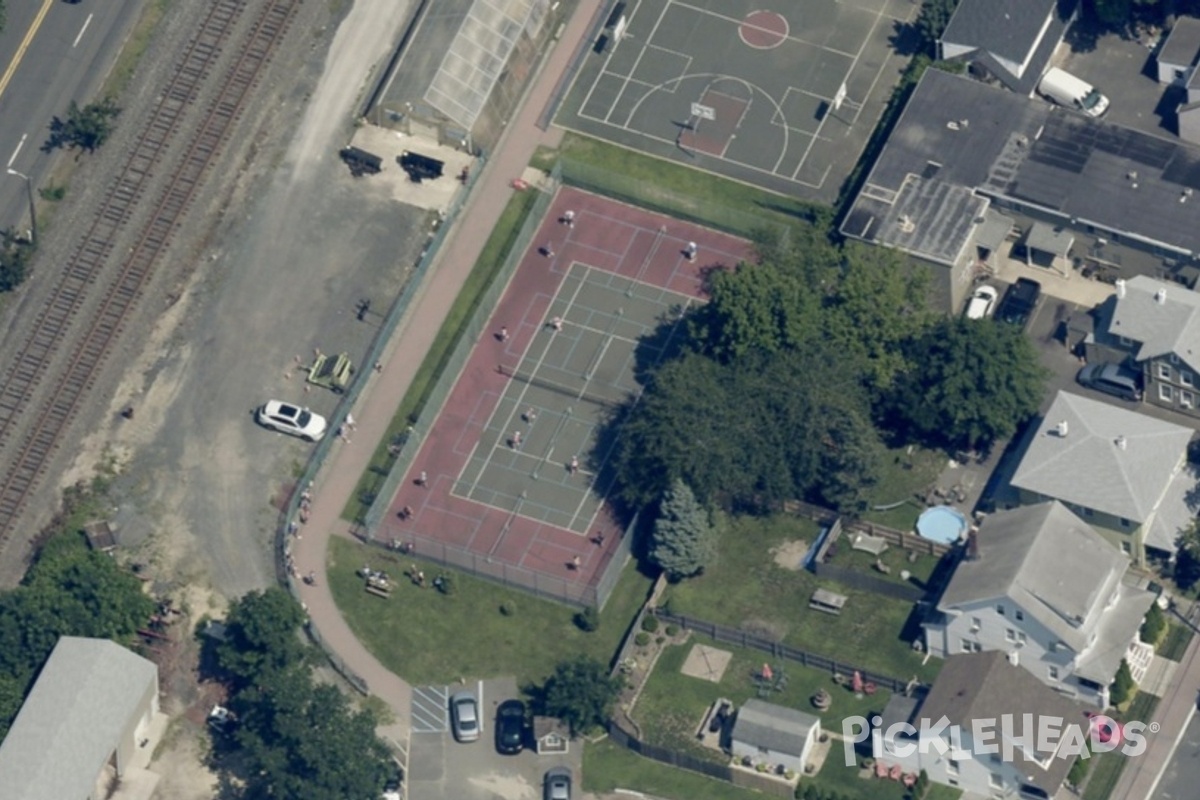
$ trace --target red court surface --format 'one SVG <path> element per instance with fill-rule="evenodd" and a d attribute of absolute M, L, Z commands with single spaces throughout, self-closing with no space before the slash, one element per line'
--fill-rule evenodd
<path fill-rule="evenodd" d="M 476 450 L 504 447 L 493 440 L 480 441 L 492 415 L 536 337 L 545 336 L 550 312 L 573 265 L 635 281 L 649 290 L 664 289 L 686 298 L 702 300 L 702 271 L 717 265 L 730 267 L 751 257 L 750 245 L 742 239 L 569 188 L 560 189 L 435 421 L 425 438 L 377 533 L 379 540 L 412 545 L 418 554 L 439 555 L 443 545 L 469 553 L 476 567 L 499 575 L 509 566 L 576 597 L 584 597 L 583 589 L 594 585 L 613 556 L 628 521 L 617 519 L 608 503 L 595 503 L 596 513 L 583 519 L 574 529 L 550 523 L 520 502 L 495 505 L 470 500 L 454 490 Z M 560 469 L 554 478 L 576 493 L 588 491 L 590 475 Z M 690 242 L 696 244 L 697 256 L 691 261 L 685 256 Z M 563 223 L 566 211 L 574 211 L 574 225 Z"/>

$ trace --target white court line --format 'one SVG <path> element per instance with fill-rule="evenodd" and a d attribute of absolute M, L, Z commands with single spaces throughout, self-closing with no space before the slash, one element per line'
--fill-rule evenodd
<path fill-rule="evenodd" d="M 617 48 L 613 47 L 605 58 L 604 63 L 600 72 L 593 81 L 591 86 L 586 93 L 579 107 L 581 110 L 587 106 L 601 79 L 606 74 L 611 74 L 617 77 L 620 77 L 616 72 L 609 72 L 608 67 L 616 53 Z M 634 10 L 630 12 L 628 17 L 627 30 L 629 25 L 633 22 L 641 8 L 641 4 L 639 0 Z"/>
<path fill-rule="evenodd" d="M 849 79 L 863 52 L 868 42 L 884 16 L 882 7 L 877 11 L 875 20 L 868 31 L 844 76 L 844 81 L 848 86 Z M 822 128 L 832 112 L 832 98 L 822 98 L 831 102 L 830 110 L 821 120 L 796 168 L 792 174 L 793 179 L 806 162 L 814 144 L 820 137 Z M 853 127 L 861 110 L 861 106 L 849 127 Z M 868 98 L 875 85 L 874 80 L 871 89 L 867 94 Z M 878 80 L 878 72 L 875 79 Z M 882 72 L 882 65 L 879 72 Z M 863 102 L 865 106 L 865 97 Z"/>
<path fill-rule="evenodd" d="M 89 14 L 73 43 L 72 47 L 73 49 L 78 46 L 93 17 L 93 14 Z"/>
<path fill-rule="evenodd" d="M 730 23 L 736 26 L 740 26 L 742 19 L 715 12 L 710 9 L 695 6 L 674 0 L 674 4 L 702 15 L 710 16 Z M 789 35 L 784 37 L 784 41 L 791 41 L 810 46 L 848 57 L 851 57 L 851 53 L 838 50 L 834 48 L 798 37 Z M 869 12 L 868 10 L 855 7 L 857 10 Z"/>
<path fill-rule="evenodd" d="M 17 146 L 8 160 L 6 168 L 10 168 L 16 159 L 26 140 L 28 133 L 23 134 Z"/>
<path fill-rule="evenodd" d="M 648 48 L 664 18 L 672 3 L 671 0 L 668 0 L 664 5 L 662 10 L 646 38 L 646 44 L 642 48 L 634 62 L 630 75 L 635 74 L 642 58 Z M 630 80 L 627 78 L 621 89 L 616 95 L 613 103 L 610 107 L 606 120 L 610 117 L 623 96 Z"/>

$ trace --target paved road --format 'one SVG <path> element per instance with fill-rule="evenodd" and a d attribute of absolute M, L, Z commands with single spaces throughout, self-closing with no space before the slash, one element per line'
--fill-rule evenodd
<path fill-rule="evenodd" d="M 1200 717 L 1193 717 L 1187 728 L 1172 760 L 1168 765 L 1157 791 L 1158 800 L 1192 800 L 1196 795 L 1200 782 Z"/>
<path fill-rule="evenodd" d="M 52 117 L 65 114 L 72 99 L 84 104 L 92 99 L 108 72 L 146 0 L 92 0 L 75 4 L 52 0 L 27 0 L 6 3 L 8 23 L 0 37 L 0 159 L 5 166 L 32 178 L 34 189 L 45 186 L 51 168 L 51 156 L 40 152 Z M 26 187 L 20 178 L 0 171 L 0 229 L 9 227 L 28 228 L 29 218 Z"/>

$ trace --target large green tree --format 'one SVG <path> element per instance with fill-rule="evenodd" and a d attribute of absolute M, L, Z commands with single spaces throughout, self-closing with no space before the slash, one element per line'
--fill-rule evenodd
<path fill-rule="evenodd" d="M 932 57 L 937 55 L 937 44 L 950 20 L 960 0 L 924 0 L 915 24 L 924 50 Z"/>
<path fill-rule="evenodd" d="M 660 501 L 658 518 L 655 523 L 650 554 L 654 562 L 673 580 L 700 574 L 716 558 L 718 533 L 711 511 L 697 501 L 693 492 L 681 479 L 676 479 Z"/>
<path fill-rule="evenodd" d="M 280 587 L 272 587 L 260 592 L 250 592 L 237 600 L 232 604 L 226 620 L 227 637 L 217 650 L 218 663 L 231 677 L 235 688 L 257 683 L 296 664 L 305 663 L 310 656 L 310 648 L 299 635 L 299 630 L 304 621 L 303 610 L 291 595 Z"/>
<path fill-rule="evenodd" d="M 574 660 L 559 664 L 543 686 L 540 693 L 540 704 L 547 715 L 557 717 L 568 724 L 573 734 L 583 733 L 603 725 L 610 715 L 623 685 L 621 678 L 612 676 L 601 662 L 587 657 L 580 657 Z"/>
<path fill-rule="evenodd" d="M 885 404 L 887 422 L 909 439 L 916 439 L 929 446 L 984 450 L 1015 433 L 1016 427 L 1038 410 L 1046 375 L 1029 340 L 1013 326 L 947 317 L 912 342 L 908 354 L 909 367 L 899 377 Z"/>

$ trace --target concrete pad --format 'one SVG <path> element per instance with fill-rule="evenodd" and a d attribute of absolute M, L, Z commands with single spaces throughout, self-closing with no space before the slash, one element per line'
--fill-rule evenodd
<path fill-rule="evenodd" d="M 391 198 L 404 204 L 445 213 L 464 186 L 459 177 L 463 169 L 477 169 L 476 161 L 468 152 L 440 145 L 436 141 L 385 128 L 365 124 L 356 130 L 351 144 L 383 159 L 383 171 L 377 175 L 363 177 L 359 180 L 384 187 Z M 415 184 L 401 168 L 397 160 L 406 150 L 444 162 L 444 174 L 440 178 Z"/>
<path fill-rule="evenodd" d="M 682 674 L 710 681 L 715 683 L 720 682 L 732 657 L 732 652 L 698 644 L 693 646 L 681 668 Z"/>

